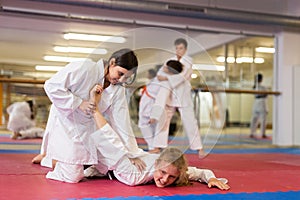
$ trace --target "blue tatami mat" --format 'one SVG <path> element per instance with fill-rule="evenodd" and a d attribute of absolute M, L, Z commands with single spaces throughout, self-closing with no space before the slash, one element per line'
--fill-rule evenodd
<path fill-rule="evenodd" d="M 300 195 L 300 191 L 291 191 L 289 192 L 277 192 L 255 193 L 241 193 L 235 194 L 231 193 L 227 194 L 214 194 L 192 195 L 188 195 L 184 196 L 180 195 L 170 196 L 147 196 L 143 197 L 139 196 L 133 197 L 127 197 L 105 198 L 84 198 L 81 200 L 232 200 L 230 199 L 239 200 L 290 200 L 294 200 L 299 199 Z M 67 200 L 76 200 L 71 198 Z"/>
<path fill-rule="evenodd" d="M 242 149 L 236 148 L 230 148 L 226 149 L 222 148 L 215 148 L 210 151 L 210 153 L 221 154 L 244 154 L 263 153 L 280 153 L 291 154 L 295 154 L 300 155 L 300 148 L 240 148 Z M 197 154 L 197 151 L 191 150 L 186 150 L 185 153 L 190 154 Z"/>

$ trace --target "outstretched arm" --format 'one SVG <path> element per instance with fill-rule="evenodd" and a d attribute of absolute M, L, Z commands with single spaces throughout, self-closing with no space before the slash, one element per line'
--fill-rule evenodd
<path fill-rule="evenodd" d="M 95 105 L 95 109 L 94 110 L 93 115 L 97 128 L 100 129 L 104 127 L 107 123 L 106 119 L 103 116 L 99 110 L 98 106 L 97 106 L 101 98 L 101 96 L 103 91 L 103 87 L 99 85 L 96 85 L 90 92 L 90 98 L 89 102 Z M 145 170 L 146 166 L 146 165 L 141 159 L 137 158 L 129 158 L 129 159 L 132 163 L 134 165 L 141 171 Z M 121 144 L 121 140 L 120 138 L 119 144 Z M 124 148 L 125 150 L 125 147 Z"/>
<path fill-rule="evenodd" d="M 227 184 L 228 180 L 224 178 L 216 178 L 215 174 L 210 170 L 206 169 L 199 169 L 195 167 L 188 167 L 188 172 L 187 172 L 189 176 L 189 180 L 194 181 L 204 182 L 207 183 L 209 188 L 214 187 L 216 187 L 222 190 L 226 190 L 230 189 L 230 186 Z"/>
<path fill-rule="evenodd" d="M 145 153 L 142 149 L 138 147 L 136 139 L 134 133 L 132 129 L 130 116 L 129 113 L 128 103 L 125 94 L 125 88 L 120 86 L 116 86 L 112 88 L 115 90 L 112 98 L 111 99 L 110 106 L 105 112 L 109 118 L 110 124 L 114 131 L 118 134 L 124 145 L 128 151 L 128 157 L 130 158 L 134 158 L 139 157 L 145 154 Z"/>
<path fill-rule="evenodd" d="M 98 106 L 97 106 L 100 100 L 101 100 L 101 96 L 103 91 L 103 87 L 102 86 L 97 84 L 97 85 L 93 86 L 95 87 L 91 89 L 90 94 L 90 101 L 89 99 L 90 104 L 94 106 L 94 108 L 93 117 L 94 117 L 97 128 L 100 129 L 105 125 L 106 125 L 107 121 L 106 120 L 100 112 Z"/>

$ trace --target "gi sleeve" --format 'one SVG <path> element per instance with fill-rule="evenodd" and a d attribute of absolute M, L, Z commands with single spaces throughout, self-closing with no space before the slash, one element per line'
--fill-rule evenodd
<path fill-rule="evenodd" d="M 186 69 L 185 71 L 185 69 L 180 73 L 175 75 L 169 76 L 168 77 L 168 81 L 170 85 L 173 89 L 177 87 L 179 85 L 185 82 L 185 81 L 189 81 L 192 73 L 194 71 L 191 69 Z"/>
<path fill-rule="evenodd" d="M 15 106 L 15 102 L 14 104 L 9 105 L 6 110 L 9 115 L 12 113 Z"/>
<path fill-rule="evenodd" d="M 167 102 L 168 99 L 171 93 L 170 87 L 167 81 L 162 81 L 160 87 L 159 86 L 159 91 L 156 96 L 155 99 L 155 101 L 151 111 L 150 118 L 158 120 L 161 120 L 161 118 L 165 109 Z"/>
<path fill-rule="evenodd" d="M 83 100 L 78 96 L 74 95 L 74 90 L 79 87 L 79 86 L 83 81 L 86 77 L 90 68 L 86 67 L 82 67 L 83 62 L 74 62 L 68 64 L 51 78 L 45 82 L 44 89 L 50 100 L 53 104 L 63 115 L 67 116 L 74 112 L 79 106 Z"/>
<path fill-rule="evenodd" d="M 189 180 L 194 181 L 196 181 L 208 183 L 208 181 L 212 178 L 216 178 L 214 174 L 211 170 L 205 169 L 199 169 L 195 167 L 188 167 L 188 173 L 187 171 L 189 178 Z"/>
<path fill-rule="evenodd" d="M 120 86 L 115 86 L 118 87 L 118 88 L 112 100 L 112 103 L 108 112 L 108 116 L 109 118 L 110 124 L 115 132 L 118 134 L 128 152 L 128 157 L 130 158 L 134 158 L 144 154 L 143 150 L 138 147 L 135 136 L 132 129 L 130 119 L 128 106 L 125 95 L 125 88 Z"/>
<path fill-rule="evenodd" d="M 98 154 L 98 161 L 108 167 L 109 170 L 113 170 L 117 165 L 120 160 L 126 155 L 127 151 L 120 139 L 119 137 L 111 127 L 108 123 L 100 129 L 91 135 L 91 137 L 90 141 L 92 145 L 95 145 L 100 154 L 99 156 Z"/>

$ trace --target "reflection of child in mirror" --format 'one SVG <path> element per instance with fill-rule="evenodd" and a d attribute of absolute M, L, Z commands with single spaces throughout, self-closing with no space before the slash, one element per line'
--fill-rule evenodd
<path fill-rule="evenodd" d="M 39 127 L 36 127 L 36 123 L 34 119 L 34 107 L 32 99 L 27 101 L 21 102 L 16 102 L 7 107 L 7 113 L 9 114 L 9 118 L 8 122 L 7 129 L 13 132 L 12 139 L 17 139 L 36 138 L 42 138 L 44 134 L 44 129 Z"/>

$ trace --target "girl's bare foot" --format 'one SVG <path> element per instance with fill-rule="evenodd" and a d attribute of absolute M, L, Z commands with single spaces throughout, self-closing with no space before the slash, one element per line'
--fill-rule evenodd
<path fill-rule="evenodd" d="M 53 171 L 56 165 L 57 161 L 58 160 L 52 160 L 52 167 Z"/>
<path fill-rule="evenodd" d="M 11 139 L 16 140 L 17 138 L 22 136 L 20 133 L 14 132 L 12 136 L 11 135 Z"/>
<path fill-rule="evenodd" d="M 203 149 L 199 149 L 198 151 L 198 155 L 200 159 L 204 158 L 205 157 L 205 153 Z"/>
<path fill-rule="evenodd" d="M 44 154 L 40 154 L 36 156 L 32 159 L 32 163 L 35 164 L 40 164 L 42 160 L 46 155 Z"/>

